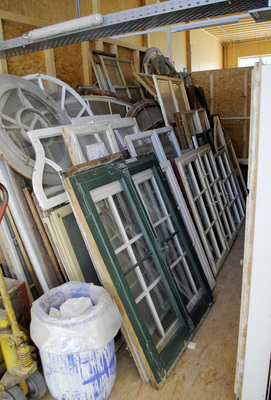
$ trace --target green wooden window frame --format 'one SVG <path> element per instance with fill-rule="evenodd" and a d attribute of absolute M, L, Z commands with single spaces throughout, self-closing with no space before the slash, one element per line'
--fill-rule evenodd
<path fill-rule="evenodd" d="M 101 256 L 110 279 L 105 282 L 115 296 L 117 303 L 121 305 L 122 314 L 125 322 L 128 321 L 133 334 L 136 338 L 139 353 L 143 355 L 145 365 L 154 386 L 159 387 L 163 384 L 167 374 L 175 363 L 184 348 L 185 343 L 192 335 L 197 325 L 202 319 L 213 300 L 212 294 L 191 242 L 173 201 L 169 196 L 170 191 L 165 180 L 157 160 L 153 154 L 149 154 L 127 161 L 117 162 L 113 164 L 93 169 L 83 173 L 69 175 L 68 170 L 63 173 L 64 181 L 69 192 L 80 227 L 85 230 L 85 236 L 89 250 L 95 260 L 86 230 L 86 223 Z M 145 258 L 152 257 L 179 322 L 178 328 L 162 350 L 158 351 L 151 335 L 142 316 L 139 311 L 135 300 L 119 262 L 92 197 L 94 193 L 115 182 L 120 183 L 148 247 L 148 251 Z M 176 235 L 180 238 L 187 256 L 190 261 L 190 265 L 199 283 L 201 290 L 201 296 L 197 303 L 188 312 L 173 275 L 166 262 L 166 244 L 159 241 L 133 180 L 133 176 L 147 169 L 151 170 L 165 204 L 168 212 L 173 220 L 175 230 L 172 236 Z M 136 264 L 129 271 L 136 268 L 144 261 L 144 257 Z M 104 277 L 104 271 L 99 270 L 100 266 L 96 264 L 99 275 Z"/>

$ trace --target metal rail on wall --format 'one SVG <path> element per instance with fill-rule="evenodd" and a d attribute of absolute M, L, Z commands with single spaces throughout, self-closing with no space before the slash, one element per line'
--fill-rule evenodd
<path fill-rule="evenodd" d="M 238 0 L 172 0 L 115 13 L 101 17 L 101 21 L 98 25 L 85 28 L 67 31 L 63 33 L 45 35 L 41 38 L 36 40 L 31 39 L 28 35 L 0 42 L 0 58 L 4 58 L 71 44 L 131 32 L 162 26 L 221 15 L 236 13 L 258 8 L 264 8 L 268 6 L 269 0 L 244 0 L 241 2 Z"/>

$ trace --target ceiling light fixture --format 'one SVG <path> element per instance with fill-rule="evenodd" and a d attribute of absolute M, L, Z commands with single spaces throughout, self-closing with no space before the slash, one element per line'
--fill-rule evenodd
<path fill-rule="evenodd" d="M 187 31 L 197 29 L 203 29 L 208 27 L 226 25 L 239 23 L 240 18 L 247 18 L 251 15 L 247 13 L 245 14 L 240 14 L 227 17 L 223 17 L 219 18 L 203 20 L 204 21 L 198 21 L 171 26 L 171 33 L 174 33 L 183 31 Z M 113 39 L 118 39 L 126 37 L 152 33 L 156 32 L 167 31 L 167 27 L 162 27 L 158 28 L 150 29 L 142 31 L 131 32 L 109 37 Z"/>
<path fill-rule="evenodd" d="M 88 16 L 87 16 L 68 21 L 63 22 L 30 31 L 29 33 L 24 35 L 23 37 L 34 41 L 48 38 L 57 35 L 69 33 L 101 24 L 103 21 L 103 16 L 100 14 L 93 14 Z"/>
<path fill-rule="evenodd" d="M 248 14 L 242 14 L 236 15 L 229 17 L 224 17 L 193 22 L 176 26 L 171 27 L 171 32 L 173 33 L 183 31 L 198 29 L 203 29 L 209 27 L 226 25 L 235 24 L 240 22 L 240 18 L 246 18 L 251 16 L 247 13 Z"/>

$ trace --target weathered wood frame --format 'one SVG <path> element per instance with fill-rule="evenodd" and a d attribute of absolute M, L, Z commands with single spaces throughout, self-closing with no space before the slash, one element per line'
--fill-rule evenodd
<path fill-rule="evenodd" d="M 254 67 L 252 82 L 252 95 L 249 156 L 249 175 L 248 184 L 249 192 L 247 200 L 246 229 L 243 265 L 243 280 L 237 358 L 237 363 L 234 392 L 239 400 L 253 400 L 257 398 L 266 398 L 268 382 L 270 378 L 270 351 L 271 347 L 270 310 L 271 299 L 270 282 L 270 229 L 271 225 L 270 216 L 270 201 L 271 197 L 269 180 L 270 170 L 270 109 L 269 105 L 270 91 L 270 79 L 271 71 L 270 66 L 257 63 Z"/>
<path fill-rule="evenodd" d="M 154 132 L 148 136 L 141 132 L 142 133 L 126 136 L 127 147 L 131 157 L 135 157 L 139 155 L 133 145 L 133 140 L 138 140 L 138 138 L 149 138 L 152 140 L 154 148 L 158 148 L 158 152 L 155 152 L 158 159 L 160 163 L 160 166 L 163 172 L 164 173 L 180 214 L 185 226 L 194 246 L 211 289 L 215 286 L 215 281 L 209 263 L 207 259 L 200 240 L 194 224 L 192 220 L 191 215 L 187 207 L 186 202 L 182 193 L 181 189 L 174 172 L 171 164 L 169 160 L 165 160 L 163 155 L 159 152 L 159 148 L 156 143 L 157 137 Z"/>
<path fill-rule="evenodd" d="M 43 223 L 46 225 L 51 237 L 54 242 L 60 258 L 68 276 L 69 280 L 84 282 L 86 282 L 81 268 L 75 253 L 71 242 L 64 224 L 63 219 L 64 218 L 72 213 L 72 207 L 68 204 L 61 207 L 59 207 L 50 212 L 47 216 L 43 218 Z"/>
<path fill-rule="evenodd" d="M 232 210 L 235 223 L 238 230 L 241 226 L 245 216 L 245 209 L 242 204 L 240 197 L 240 190 L 238 190 L 236 178 L 231 168 L 228 158 L 227 154 L 224 149 L 222 149 L 214 155 L 216 162 L 217 168 L 219 172 L 221 178 L 221 182 L 225 193 L 227 202 L 228 202 L 229 206 Z"/>
<path fill-rule="evenodd" d="M 92 110 L 92 104 L 93 102 L 97 103 L 101 103 L 103 105 L 107 105 L 108 109 L 100 115 L 108 114 L 106 113 L 110 112 L 112 115 L 114 112 L 111 108 L 115 106 L 113 105 L 118 105 L 123 107 L 123 110 L 120 117 L 124 117 L 133 105 L 133 103 L 127 101 L 112 97 L 108 96 L 92 95 L 82 95 L 82 99 L 88 104 L 90 109 Z"/>
<path fill-rule="evenodd" d="M 161 162 L 165 162 L 168 160 L 167 156 L 163 147 L 159 135 L 169 135 L 172 145 L 172 147 L 177 155 L 178 156 L 182 154 L 181 150 L 178 143 L 176 136 L 171 126 L 168 126 L 163 128 L 155 129 L 148 131 L 135 133 L 135 134 L 128 135 L 124 138 L 127 144 L 127 147 L 132 157 L 139 155 L 136 150 L 134 146 L 133 142 L 137 140 L 145 140 L 149 141 L 152 145 L 155 153 L 160 163 Z"/>
<path fill-rule="evenodd" d="M 175 160 L 177 166 L 183 183 L 185 188 L 187 197 L 194 216 L 199 233 L 213 272 L 215 277 L 216 276 L 228 253 L 229 249 L 226 238 L 225 232 L 223 231 L 215 200 L 213 196 L 198 156 L 199 149 L 195 149 Z M 210 233 L 213 248 L 216 253 L 216 260 L 213 254 L 210 243 L 206 236 Z M 202 214 L 205 220 L 206 227 L 204 227 L 202 218 L 200 214 L 196 202 L 199 202 L 200 211 Z M 201 187 L 200 188 L 195 175 L 196 170 Z M 195 192 L 192 192 L 192 187 Z"/>
<path fill-rule="evenodd" d="M 89 125 L 91 124 L 67 126 L 62 127 L 62 133 L 64 140 L 69 152 L 72 163 L 74 165 L 80 164 L 88 161 L 85 157 L 79 141 L 80 136 L 94 136 L 96 140 L 97 145 L 104 145 L 104 151 L 108 154 L 104 154 L 103 156 L 114 153 L 118 152 L 119 148 L 113 131 L 110 124 L 99 124 Z M 105 144 L 100 137 L 100 134 L 105 134 L 107 140 Z"/>
<path fill-rule="evenodd" d="M 37 73 L 25 76 L 23 78 L 36 84 L 43 90 L 50 95 L 56 92 L 60 94 L 60 100 L 56 100 L 59 105 L 64 112 L 66 112 L 71 119 L 80 117 L 85 116 L 92 116 L 93 114 L 88 104 L 82 98 L 77 92 L 64 82 L 54 77 L 47 75 Z M 69 108 L 69 104 L 73 104 L 71 108 Z M 76 114 L 74 114 L 74 110 L 76 110 Z"/>
<path fill-rule="evenodd" d="M 105 76 L 109 86 L 109 88 L 112 92 L 119 93 L 119 90 L 123 90 L 126 92 L 126 96 L 137 101 L 144 100 L 144 95 L 142 89 L 139 83 L 134 85 L 127 83 L 127 77 L 125 77 L 121 66 L 123 64 L 129 65 L 131 69 L 132 73 L 135 72 L 133 62 L 129 60 L 122 59 L 100 55 L 99 57 L 101 61 L 101 65 Z M 112 78 L 109 73 L 106 62 L 110 62 L 115 65 L 119 73 L 119 76 L 122 82 L 122 85 L 116 85 L 112 83 Z M 138 94 L 138 98 L 136 99 L 133 98 L 132 90 L 136 90 Z M 134 80 L 137 82 L 136 78 L 132 75 Z M 100 88 L 103 89 L 105 88 Z"/>
<path fill-rule="evenodd" d="M 174 78 L 167 77 L 158 75 L 153 75 L 153 79 L 155 86 L 159 102 L 162 112 L 164 119 L 166 127 L 167 126 L 174 122 L 174 112 L 180 112 L 183 110 L 189 110 L 190 106 L 187 95 L 184 82 L 182 79 Z M 161 88 L 164 83 L 166 90 L 162 94 Z"/>
<path fill-rule="evenodd" d="M 247 186 L 244 180 L 242 172 L 231 141 L 222 126 L 220 120 L 217 115 L 214 119 L 214 145 L 216 152 L 219 152 L 221 148 L 225 149 L 233 171 L 234 172 L 238 182 L 238 187 L 240 191 L 240 197 L 242 201 L 244 208 L 245 206 L 246 198 L 248 194 Z"/>
<path fill-rule="evenodd" d="M 207 139 L 204 133 L 199 116 L 197 112 L 197 110 L 189 110 L 185 111 L 181 111 L 180 114 L 182 121 L 183 126 L 185 131 L 188 144 L 191 146 L 191 142 L 192 143 L 194 148 L 198 148 L 200 147 L 199 138 L 203 137 L 204 139 L 205 144 L 207 143 Z"/>
<path fill-rule="evenodd" d="M 148 92 L 152 95 L 155 100 L 159 100 L 158 99 L 156 88 L 153 79 L 153 75 L 149 74 L 140 73 L 138 72 L 134 72 L 133 74 L 135 77 Z"/>
<path fill-rule="evenodd" d="M 218 213 L 221 224 L 221 228 L 225 234 L 225 239 L 228 246 L 230 248 L 236 236 L 237 232 L 237 228 L 234 216 L 229 203 L 227 200 L 226 195 L 216 163 L 214 156 L 209 145 L 208 144 L 203 146 L 198 149 L 198 155 L 203 173 L 208 184 L 209 190 L 215 201 L 217 206 L 216 209 Z"/>
<path fill-rule="evenodd" d="M 45 212 L 55 207 L 68 202 L 68 197 L 63 187 L 63 192 L 54 196 L 50 197 L 47 196 L 44 189 L 44 184 L 43 175 L 46 164 L 47 164 L 58 173 L 63 169 L 53 161 L 46 158 L 44 149 L 42 145 L 40 140 L 43 139 L 58 137 L 62 137 L 61 126 L 52 128 L 30 131 L 28 131 L 28 136 L 30 140 L 35 151 L 36 156 L 33 173 L 32 180 L 33 190 L 35 195 L 42 210 Z M 61 179 L 60 182 L 61 185 Z"/>
<path fill-rule="evenodd" d="M 156 351 L 144 332 L 144 323 L 138 331 L 138 328 L 133 309 L 133 302 L 127 295 L 124 282 L 122 284 L 122 278 L 115 276 L 117 271 L 111 265 L 117 263 L 111 251 L 108 254 L 109 248 L 104 254 L 105 248 L 109 245 L 106 238 L 107 236 L 98 222 L 99 218 L 94 204 L 91 199 L 90 190 L 98 185 L 102 187 L 103 183 L 102 177 L 105 170 L 95 170 L 95 179 L 90 177 L 91 170 L 84 174 L 70 176 L 69 171 L 63 172 L 63 179 L 80 226 L 84 233 L 88 248 L 91 254 L 99 274 L 105 286 L 113 294 L 122 314 L 124 320 L 130 334 L 126 336 L 129 341 L 129 335 L 133 340 L 154 386 L 160 388 L 165 379 L 165 375 L 167 368 L 171 369 L 168 364 L 165 371 L 158 374 L 160 361 L 155 357 Z M 145 233 L 146 224 L 148 219 L 146 215 L 130 177 L 127 168 L 122 162 L 109 167 L 107 172 L 111 171 L 110 176 L 107 175 L 106 182 L 115 181 L 122 177 L 121 180 L 124 189 L 130 200 L 136 207 L 136 213 L 137 217 L 143 218 L 141 226 Z M 129 162 L 128 165 L 131 175 L 139 171 L 137 162 Z M 167 273 L 165 276 L 172 284 L 171 296 L 177 296 L 175 284 Z M 212 298 L 211 293 L 207 288 L 206 297 L 207 304 Z M 153 165 L 153 161 L 141 164 L 141 168 Z M 167 360 L 172 357 L 172 353 L 167 351 Z M 151 229 L 147 235 L 150 238 L 153 234 Z M 205 281 L 204 275 L 201 276 L 201 283 Z M 171 359 L 170 364 L 174 365 L 175 361 Z M 153 361 L 149 357 L 151 352 Z M 176 212 L 171 209 L 172 215 Z M 166 191 L 162 194 L 166 197 Z M 144 156 L 150 159 L 151 156 Z M 185 315 L 185 310 L 181 307 Z M 133 354 L 136 358 L 138 354 Z M 152 363 L 156 358 L 155 364 Z M 111 260 L 108 265 L 109 258 Z M 158 265 L 160 263 L 157 258 Z M 156 249 L 153 254 L 156 254 Z M 88 204 L 87 208 L 84 206 Z M 119 291 L 121 285 L 122 289 Z"/>
<path fill-rule="evenodd" d="M 49 116 L 54 118 L 53 125 L 62 124 L 68 124 L 72 122 L 67 115 L 51 97 L 34 84 L 16 76 L 0 75 L 1 86 L 0 84 L 1 109 L 0 120 L 1 120 L 0 133 L 0 152 L 3 160 L 20 174 L 31 180 L 33 171 L 34 161 L 31 157 L 18 146 L 19 139 L 17 133 L 17 139 L 15 133 L 19 132 L 24 143 L 28 144 L 27 139 L 27 131 L 35 129 L 37 124 L 42 124 L 42 126 L 50 126 L 51 122 Z M 9 101 L 12 102 L 14 116 L 6 115 L 4 111 Z M 28 124 L 21 118 L 24 113 L 28 113 Z M 10 100 L 11 94 L 18 98 L 16 102 Z M 31 105 L 30 98 L 35 102 L 35 106 Z M 12 138 L 9 134 L 10 131 L 16 139 Z M 37 101 L 39 104 L 40 110 L 38 110 Z"/>
<path fill-rule="evenodd" d="M 119 118 L 117 119 L 110 119 L 110 121 L 96 122 L 92 125 L 90 124 L 82 125 L 71 125 L 62 127 L 62 131 L 63 137 L 68 149 L 73 165 L 76 165 L 82 163 L 87 162 L 79 142 L 79 137 L 82 136 L 95 135 L 98 144 L 103 142 L 99 135 L 101 133 L 105 134 L 107 138 L 107 148 L 108 154 L 112 154 L 124 150 L 126 146 L 124 139 L 126 129 L 135 132 L 139 132 L 139 129 L 136 120 L 132 118 Z"/>

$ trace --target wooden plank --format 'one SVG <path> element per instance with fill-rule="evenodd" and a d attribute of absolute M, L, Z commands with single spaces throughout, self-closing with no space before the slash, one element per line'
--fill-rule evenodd
<path fill-rule="evenodd" d="M 3 253 L 5 254 L 4 258 L 8 264 L 8 267 L 12 273 L 12 276 L 16 279 L 17 279 L 17 275 L 14 269 L 13 264 L 9 255 L 8 246 L 7 248 L 6 241 L 3 236 L 1 232 L 0 233 L 0 241 L 2 246 L 3 252 L 1 251 L 2 255 Z"/>
<path fill-rule="evenodd" d="M 2 58 L 4 59 L 0 59 L 0 73 L 3 74 L 7 74 L 8 72 L 7 62 L 6 58 Z M 2 41 L 4 40 L 3 27 L 2 23 L 2 19 L 0 17 L 0 41 Z"/>
<path fill-rule="evenodd" d="M 168 27 L 166 29 L 166 40 L 167 52 L 167 56 L 172 64 L 173 61 L 172 58 L 172 44 L 171 29 L 172 28 Z"/>
<path fill-rule="evenodd" d="M 9 268 L 5 259 L 4 254 L 0 246 L 0 262 L 3 269 L 4 273 L 6 277 L 10 277 L 11 279 L 12 275 L 11 277 L 11 272 Z"/>
<path fill-rule="evenodd" d="M 50 231 L 47 225 L 47 219 L 44 215 L 42 210 L 40 209 L 39 204 L 33 192 L 31 196 L 33 201 L 33 202 L 38 214 L 40 221 L 41 219 L 42 224 L 51 246 L 54 254 L 64 279 L 64 282 L 68 282 L 69 280 L 64 266 L 55 243 L 53 239 Z"/>
<path fill-rule="evenodd" d="M 270 294 L 269 285 L 266 292 L 266 284 L 270 285 L 270 275 L 266 268 L 265 261 L 269 260 L 269 253 L 268 240 L 269 236 L 264 235 L 270 231 L 270 217 L 268 203 L 270 203 L 270 185 L 266 184 L 268 181 L 269 167 L 269 148 L 270 150 L 268 130 L 270 123 L 270 114 L 267 109 L 270 86 L 263 87 L 261 83 L 262 75 L 262 68 L 259 62 L 254 68 L 253 74 L 250 140 L 249 151 L 249 175 L 248 184 L 249 192 L 247 203 L 246 231 L 244 257 L 244 264 L 241 311 L 237 358 L 237 364 L 235 382 L 235 392 L 238 399 L 252 399 L 248 393 L 248 389 L 252 384 L 247 381 L 258 382 L 250 393 L 256 390 L 262 390 L 262 378 L 264 374 L 263 369 L 266 364 L 266 359 L 261 358 L 261 363 L 256 362 L 248 368 L 250 370 L 246 378 L 246 393 L 243 398 L 243 392 L 244 376 L 246 364 L 246 358 L 248 354 L 251 363 L 251 353 L 255 344 L 255 352 L 258 347 L 258 343 L 265 342 L 264 351 L 268 359 L 268 363 L 267 367 L 269 367 L 270 348 L 270 341 L 266 346 L 266 340 L 264 330 L 269 336 L 270 324 L 268 323 L 267 327 L 263 324 L 262 317 L 260 324 L 255 323 L 255 312 L 254 315 L 254 328 L 258 335 L 256 342 L 250 342 L 250 349 L 247 343 L 249 328 L 249 314 L 255 310 L 261 309 L 260 314 L 269 322 L 270 310 L 266 317 L 266 304 L 270 309 L 269 292 Z M 253 294 L 257 296 L 256 303 L 252 303 L 252 310 L 249 308 L 252 301 L 251 295 L 252 289 L 255 284 L 252 280 L 253 275 L 259 289 Z M 263 398 L 266 396 L 262 392 L 252 398 Z M 270 66 L 269 68 L 269 75 L 265 77 L 267 83 L 270 78 Z M 256 206 L 260 200 L 262 206 L 261 210 Z M 258 353 L 262 355 L 262 346 L 261 344 Z M 255 252 L 258 257 L 255 264 Z M 262 302 L 258 306 L 255 304 L 261 300 Z M 251 372 L 254 368 L 254 375 L 252 376 Z M 257 254 L 260 248 L 261 255 Z M 255 270 L 260 271 L 256 275 Z M 255 334 L 253 333 L 250 337 L 251 339 Z M 259 194 L 259 187 L 262 189 Z M 259 334 L 259 330 L 264 333 Z M 261 223 L 259 227 L 259 218 Z M 264 259 L 261 261 L 262 255 Z M 254 286 L 254 290 L 258 288 Z"/>
<path fill-rule="evenodd" d="M 11 22 L 14 22 L 30 26 L 37 27 L 43 27 L 49 25 L 50 23 L 46 21 L 35 18 L 22 15 L 6 11 L 0 10 L 0 19 Z"/>
<path fill-rule="evenodd" d="M 188 72 L 191 72 L 192 65 L 191 58 L 191 48 L 190 35 L 190 31 L 185 31 L 186 45 L 186 67 Z"/>
<path fill-rule="evenodd" d="M 116 55 L 118 58 L 118 47 L 116 43 L 112 44 L 110 44 L 110 51 L 111 53 Z"/>
<path fill-rule="evenodd" d="M 86 162 L 79 165 L 75 165 L 71 167 L 61 171 L 61 174 L 70 176 L 84 172 L 92 168 L 106 164 L 116 161 L 125 160 L 123 159 L 129 158 L 129 154 L 127 150 L 125 150 L 125 151 L 117 153 L 112 154 L 102 158 L 91 161 Z"/>
<path fill-rule="evenodd" d="M 54 53 L 54 49 L 46 49 L 48 50 L 44 50 L 45 63 L 46 75 L 53 76 L 51 77 L 56 77 L 56 70 Z M 53 91 L 53 87 L 52 85 L 52 89 Z M 49 84 L 50 86 L 50 81 Z"/>
<path fill-rule="evenodd" d="M 11 227 L 14 233 L 17 243 L 19 247 L 26 266 L 29 273 L 35 286 L 35 289 L 40 297 L 43 293 L 42 289 L 36 275 L 25 248 L 18 230 L 14 220 L 9 209 L 9 207 L 7 207 L 6 212 L 7 217 L 9 221 Z"/>
<path fill-rule="evenodd" d="M 142 46 L 131 43 L 124 41 L 116 39 L 107 38 L 103 38 L 104 43 L 111 44 L 116 44 L 117 46 L 126 48 L 134 50 L 138 50 L 144 52 L 148 49 L 147 48 Z"/>
<path fill-rule="evenodd" d="M 140 65 L 141 63 L 140 58 L 140 54 L 139 50 L 134 50 L 133 53 L 133 59 L 135 70 L 136 72 L 140 72 Z"/>
<path fill-rule="evenodd" d="M 83 68 L 83 84 L 86 85 L 91 85 L 93 84 L 92 75 L 92 68 L 89 56 L 89 41 L 87 41 L 81 43 L 82 58 Z"/>
<path fill-rule="evenodd" d="M 43 243 L 45 247 L 47 253 L 51 262 L 55 272 L 59 280 L 60 285 L 61 284 L 65 282 L 61 273 L 60 272 L 59 266 L 53 250 L 41 220 L 38 212 L 32 197 L 31 195 L 32 189 L 30 188 L 26 188 L 22 190 L 24 194 L 31 212 L 37 227 Z"/>

